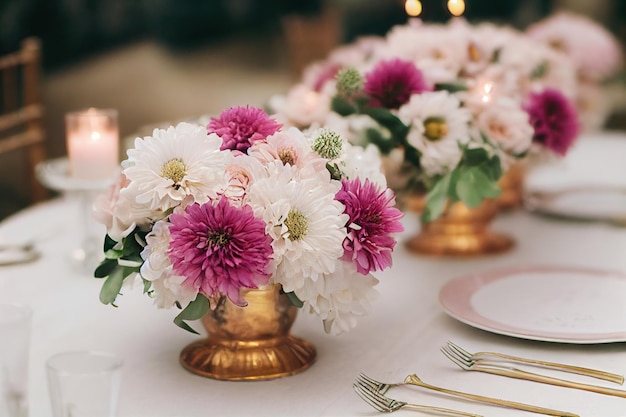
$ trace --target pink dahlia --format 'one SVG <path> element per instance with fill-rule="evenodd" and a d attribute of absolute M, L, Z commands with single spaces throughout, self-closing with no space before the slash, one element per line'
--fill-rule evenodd
<path fill-rule="evenodd" d="M 533 142 L 538 143 L 543 146 L 560 155 L 565 155 L 567 151 L 577 137 L 579 130 L 579 124 L 576 110 L 573 104 L 558 90 L 548 88 L 539 93 L 532 93 L 524 107 L 529 115 L 529 120 L 534 129 Z"/>
<path fill-rule="evenodd" d="M 343 243 L 344 251 L 343 259 L 354 262 L 359 273 L 366 275 L 371 271 L 384 269 L 392 264 L 391 253 L 397 241 L 390 234 L 400 232 L 404 229 L 399 221 L 403 214 L 393 206 L 395 202 L 393 191 L 387 189 L 381 191 L 379 187 L 367 178 L 363 184 L 359 178 L 352 180 L 343 180 L 341 189 L 334 198 L 346 206 L 344 213 L 348 214 L 350 218 L 347 224 L 348 234 Z"/>
<path fill-rule="evenodd" d="M 223 139 L 221 150 L 237 150 L 245 153 L 250 146 L 256 141 L 264 139 L 278 131 L 282 126 L 277 122 L 269 117 L 262 109 L 251 106 L 237 106 L 226 110 L 221 113 L 218 118 L 212 118 L 207 127 L 207 134 L 215 133 Z"/>
<path fill-rule="evenodd" d="M 222 198 L 215 206 L 210 202 L 201 205 L 195 204 L 187 207 L 184 213 L 171 215 L 169 257 L 176 273 L 185 277 L 184 285 L 191 285 L 208 298 L 216 298 L 225 294 L 234 304 L 242 306 L 246 304 L 239 294 L 240 288 L 255 288 L 268 282 L 270 258 L 272 254 L 271 239 L 265 232 L 265 223 L 254 216 L 250 206 L 232 207 L 226 198 Z"/>
<path fill-rule="evenodd" d="M 426 82 L 422 73 L 413 63 L 396 58 L 391 60 L 379 62 L 365 77 L 365 92 L 371 97 L 370 105 L 376 106 L 380 106 L 391 109 L 396 109 L 408 102 L 412 94 L 416 94 L 432 90 L 432 87 Z"/>

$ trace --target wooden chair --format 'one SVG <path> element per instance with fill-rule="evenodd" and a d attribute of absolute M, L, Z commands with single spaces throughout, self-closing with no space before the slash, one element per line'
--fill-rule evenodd
<path fill-rule="evenodd" d="M 32 203 L 44 200 L 48 195 L 47 191 L 38 181 L 35 174 L 35 166 L 46 159 L 45 142 L 45 134 L 42 126 L 43 110 L 40 92 L 41 54 L 40 41 L 36 38 L 27 38 L 22 42 L 20 50 L 0 57 L 0 154 L 21 152 L 25 160 L 24 171 L 30 191 L 30 199 Z"/>

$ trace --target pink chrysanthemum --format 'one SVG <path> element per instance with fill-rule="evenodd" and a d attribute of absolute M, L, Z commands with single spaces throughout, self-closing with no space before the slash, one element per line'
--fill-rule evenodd
<path fill-rule="evenodd" d="M 359 178 L 352 180 L 343 180 L 341 189 L 334 198 L 346 206 L 344 213 L 348 214 L 350 218 L 347 224 L 348 230 L 348 235 L 343 243 L 344 251 L 343 259 L 354 262 L 359 273 L 366 275 L 371 271 L 384 269 L 392 264 L 391 253 L 397 241 L 390 234 L 400 232 L 404 229 L 399 221 L 403 214 L 393 206 L 395 202 L 393 191 L 387 189 L 382 191 L 372 182 L 367 178 L 363 184 Z"/>
<path fill-rule="evenodd" d="M 432 90 L 432 87 L 426 82 L 422 73 L 413 63 L 396 58 L 391 60 L 383 61 L 379 62 L 365 77 L 365 91 L 370 97 L 370 105 L 377 106 L 381 106 L 390 109 L 396 109 L 408 102 L 412 94 L 416 94 Z"/>
<path fill-rule="evenodd" d="M 528 112 L 530 122 L 534 129 L 533 142 L 537 143 L 560 155 L 565 155 L 567 151 L 577 137 L 579 130 L 579 124 L 576 110 L 573 104 L 558 90 L 548 88 L 539 93 L 532 93 L 529 97 L 524 109 Z"/>
<path fill-rule="evenodd" d="M 218 118 L 213 117 L 207 126 L 207 134 L 215 133 L 223 139 L 221 150 L 237 150 L 245 153 L 250 146 L 256 141 L 264 139 L 278 131 L 282 126 L 277 122 L 266 114 L 262 109 L 251 106 L 237 106 L 226 110 L 221 113 Z"/>
<path fill-rule="evenodd" d="M 188 207 L 184 213 L 171 215 L 169 256 L 176 274 L 187 277 L 183 285 L 191 285 L 208 298 L 213 299 L 225 294 L 234 304 L 242 306 L 246 304 L 239 294 L 240 288 L 255 288 L 268 282 L 270 258 L 272 254 L 271 239 L 265 232 L 266 225 L 262 220 L 255 217 L 250 206 L 237 207 L 231 206 L 226 198 L 222 198 L 216 206 L 209 202 L 202 205 L 195 204 Z"/>

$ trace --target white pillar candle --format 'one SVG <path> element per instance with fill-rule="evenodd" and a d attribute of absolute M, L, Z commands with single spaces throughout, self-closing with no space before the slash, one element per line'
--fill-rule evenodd
<path fill-rule="evenodd" d="M 102 180 L 110 178 L 114 175 L 119 164 L 119 138 L 117 118 L 117 111 L 113 109 L 99 109 L 91 108 L 87 110 L 74 112 L 66 114 L 67 149 L 69 157 L 70 175 L 76 178 L 91 180 Z"/>

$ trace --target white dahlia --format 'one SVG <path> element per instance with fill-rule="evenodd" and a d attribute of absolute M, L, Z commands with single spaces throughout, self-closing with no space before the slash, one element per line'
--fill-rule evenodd
<path fill-rule="evenodd" d="M 407 138 L 409 144 L 419 150 L 422 155 L 421 159 L 422 167 L 427 175 L 445 174 L 456 166 L 462 157 L 462 152 L 458 144 L 465 144 L 470 141 L 469 128 L 471 113 L 465 108 L 461 107 L 461 102 L 457 97 L 446 91 L 437 91 L 412 96 L 410 101 L 399 109 L 398 114 L 401 120 L 410 128 Z"/>
<path fill-rule="evenodd" d="M 305 279 L 303 286 L 294 292 L 304 303 L 304 307 L 308 308 L 310 312 L 318 315 L 323 319 L 325 331 L 332 334 L 337 334 L 348 331 L 356 326 L 358 317 L 366 315 L 370 308 L 371 302 L 377 297 L 378 293 L 374 288 L 379 281 L 370 274 L 364 275 L 358 273 L 354 264 L 350 262 L 338 261 L 334 274 L 324 274 L 316 280 Z"/>
<path fill-rule="evenodd" d="M 293 166 L 274 163 L 267 166 L 271 175 L 252 184 L 249 194 L 251 204 L 257 217 L 263 219 L 267 225 L 266 230 L 273 240 L 274 260 L 277 268 L 273 278 L 274 282 L 281 284 L 286 292 L 290 292 L 302 286 L 305 278 L 317 279 L 320 275 L 334 272 L 337 258 L 343 255 L 343 241 L 346 236 L 345 226 L 349 218 L 343 212 L 345 207 L 334 198 L 341 185 L 338 181 L 331 181 L 327 171 L 312 177 L 300 178 L 298 170 Z M 321 180 L 325 174 L 326 180 Z"/>
<path fill-rule="evenodd" d="M 202 203 L 217 195 L 218 191 L 224 189 L 226 178 L 223 172 L 233 159 L 230 151 L 220 151 L 222 140 L 215 134 L 207 135 L 204 127 L 187 123 L 180 123 L 175 127 L 154 130 L 152 137 L 137 138 L 133 149 L 128 150 L 128 158 L 123 172 L 130 182 L 128 186 L 121 191 L 122 195 L 139 204 L 145 205 L 151 210 L 166 211 L 181 204 L 186 197 L 191 196 L 195 202 Z"/>
<path fill-rule="evenodd" d="M 170 223 L 164 220 L 155 223 L 152 230 L 146 237 L 146 246 L 141 253 L 144 262 L 141 267 L 141 276 L 152 283 L 150 296 L 154 299 L 155 305 L 160 308 L 169 308 L 173 306 L 175 302 L 179 302 L 183 306 L 194 300 L 198 292 L 192 285 L 184 285 L 185 277 L 174 274 L 171 261 L 168 256 L 170 238 L 169 227 Z"/>

